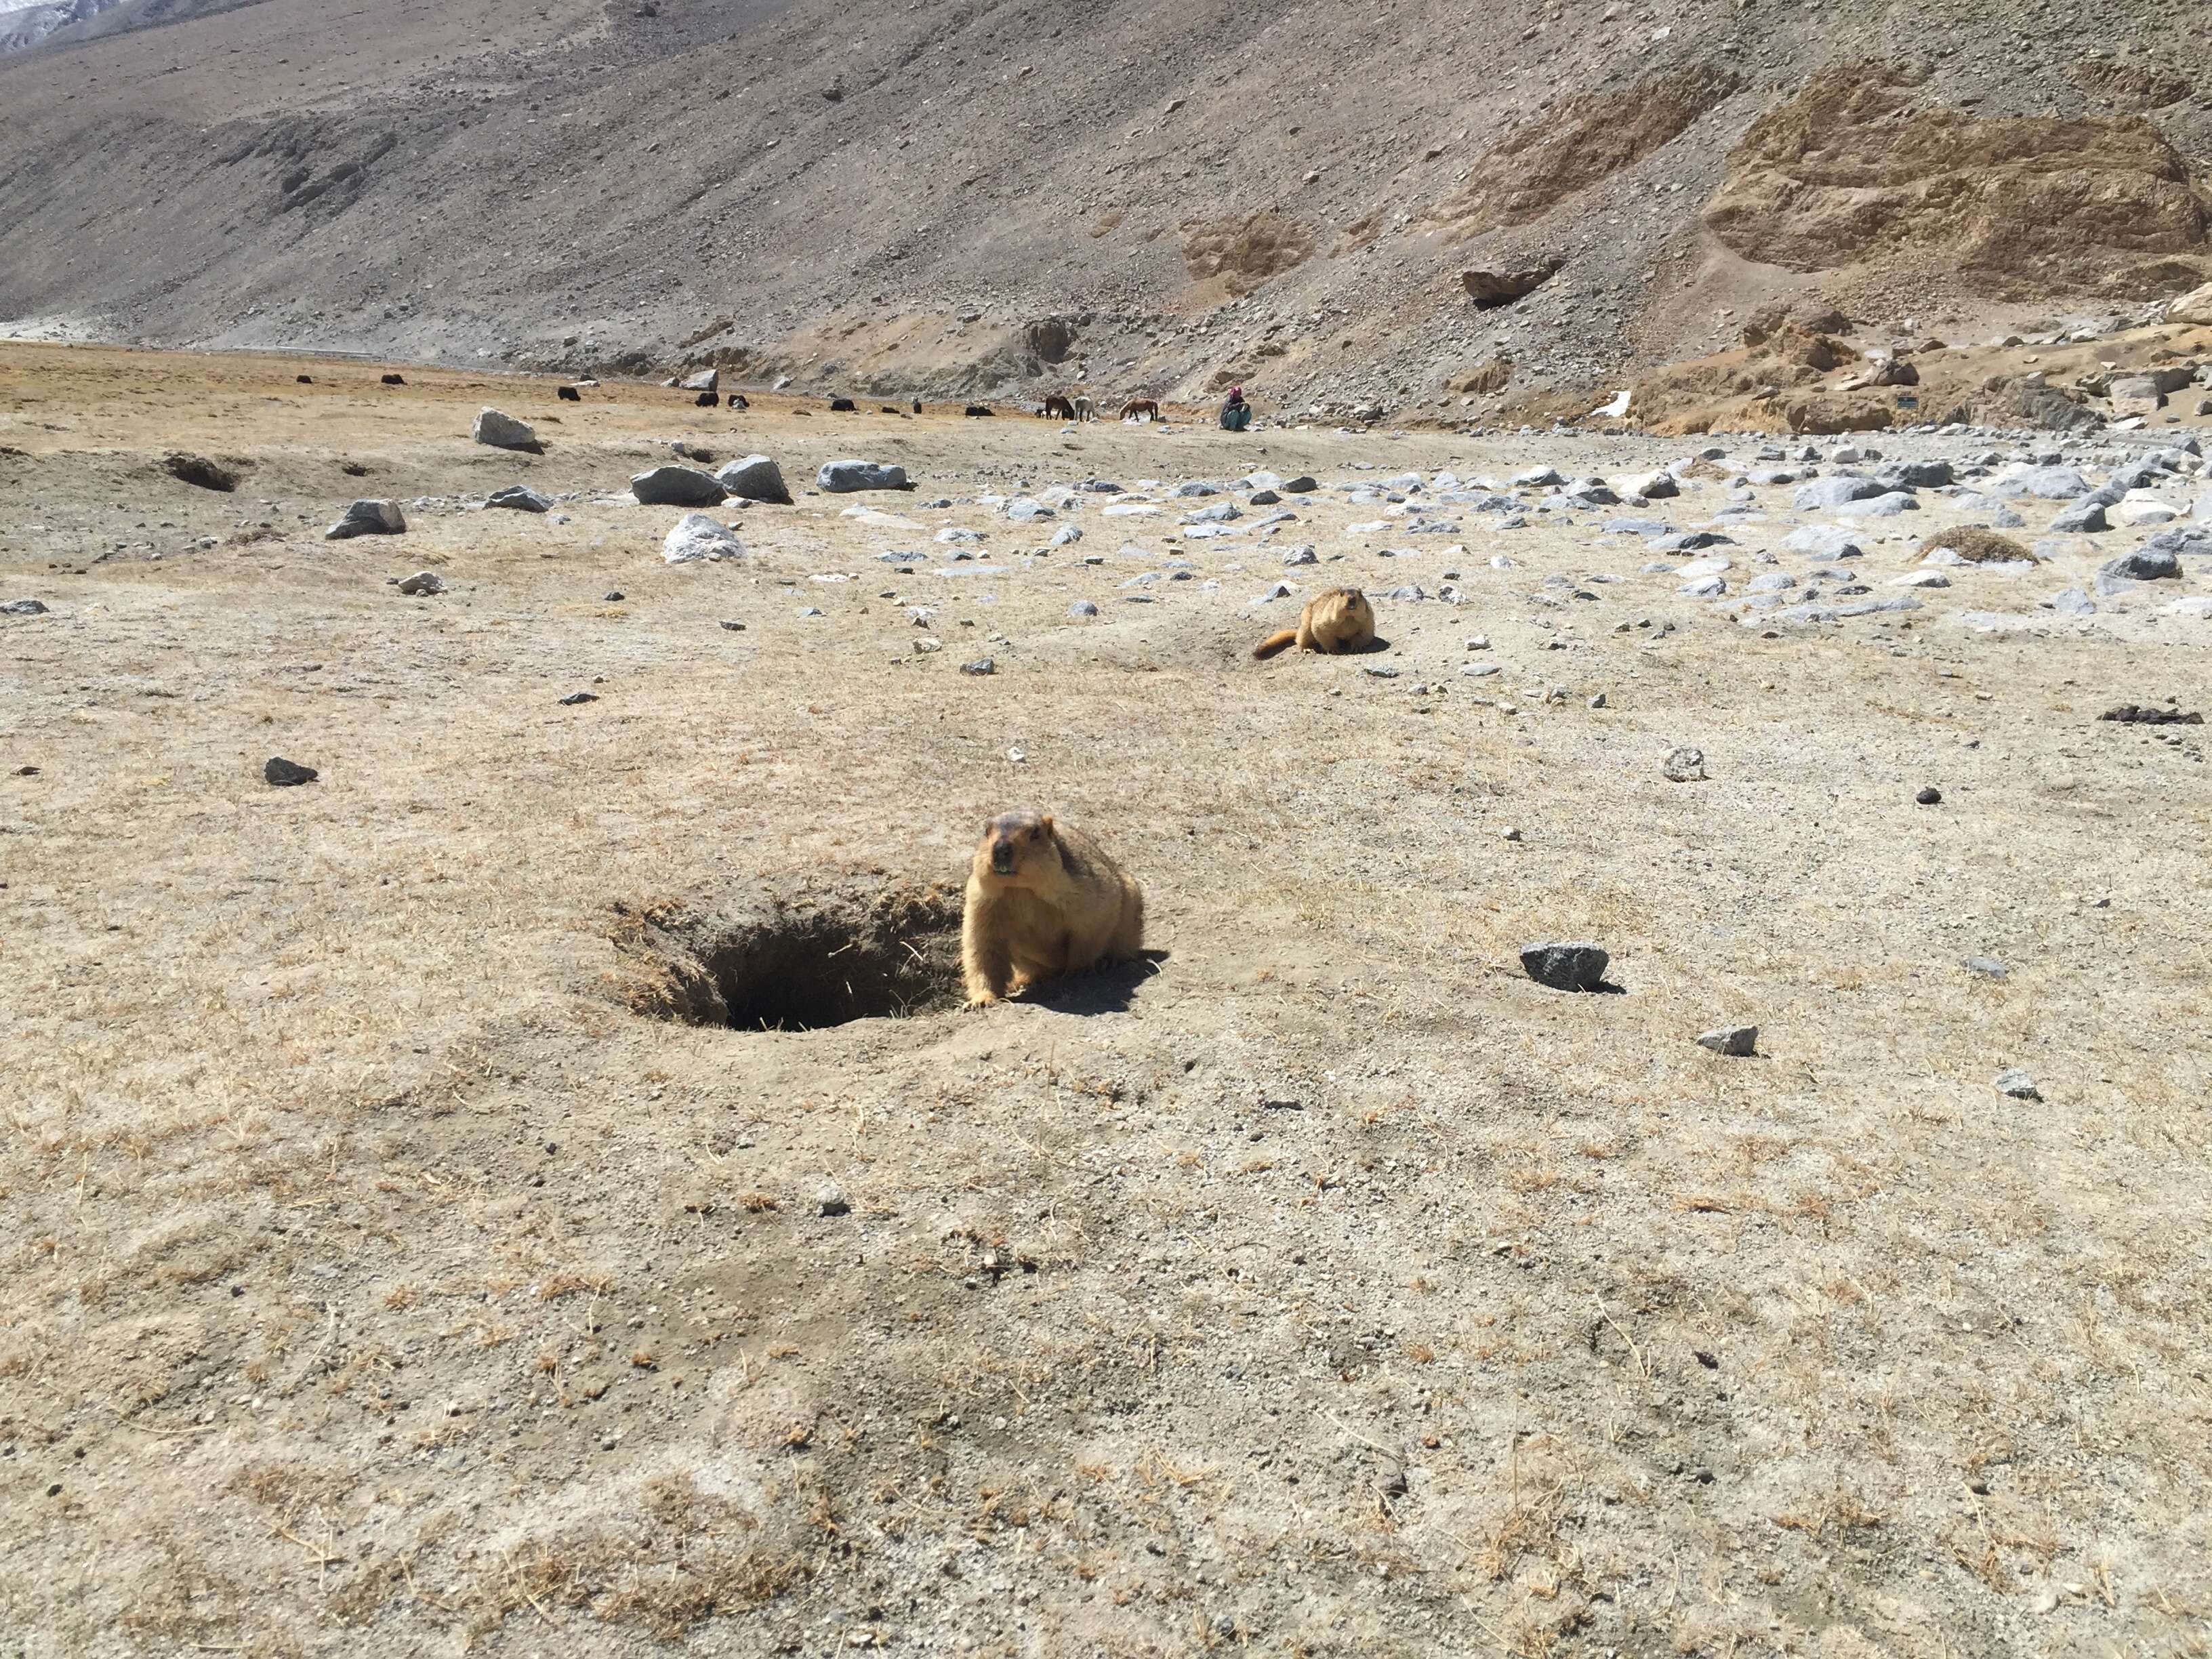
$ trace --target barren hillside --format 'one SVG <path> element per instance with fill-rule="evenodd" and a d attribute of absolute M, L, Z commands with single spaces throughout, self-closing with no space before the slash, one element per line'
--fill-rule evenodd
<path fill-rule="evenodd" d="M 2204 280 L 2212 31 L 2204 11 L 2106 0 L 2070 10 L 1971 3 L 1815 9 L 1771 3 L 1278 6 L 1245 0 L 1091 6 L 1044 0 L 926 0 L 902 7 L 688 0 L 604 6 L 579 0 L 274 0 L 219 8 L 139 0 L 0 68 L 0 213 L 15 228 L 0 278 L 0 318 L 75 317 L 105 335 L 167 342 L 331 348 L 453 361 L 580 367 L 717 355 L 750 373 L 952 392 L 1088 374 L 1112 388 L 1194 393 L 1240 376 L 1269 401 L 1376 398 L 1395 409 L 1456 407 L 1451 383 L 1502 357 L 1511 391 L 1594 386 L 1619 369 L 1729 344 L 1744 312 L 1773 297 L 1827 290 L 1874 322 L 1983 327 L 2039 307 L 2091 314 L 2159 298 Z M 1559 261 L 1557 274 L 1518 303 L 1480 311 L 1460 278 Z"/>

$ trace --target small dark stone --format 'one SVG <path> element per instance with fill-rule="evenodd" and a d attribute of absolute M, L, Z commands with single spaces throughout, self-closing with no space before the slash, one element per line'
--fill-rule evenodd
<path fill-rule="evenodd" d="M 622 601 L 626 597 L 621 590 L 612 590 L 606 592 L 604 596 L 605 600 L 611 603 Z"/>
<path fill-rule="evenodd" d="M 1715 1053 L 1733 1057 L 1747 1057 L 1755 1054 L 1758 1028 L 1754 1026 L 1740 1026 L 1732 1028 L 1720 1028 L 1703 1033 L 1695 1039 L 1698 1044 Z"/>
<path fill-rule="evenodd" d="M 729 631 L 745 631 L 746 624 L 742 622 L 732 620 L 722 620 L 720 624 L 720 629 Z"/>
<path fill-rule="evenodd" d="M 2109 709 L 2098 717 L 2100 721 L 2156 725 L 2203 725 L 2203 717 L 2200 711 L 2184 713 L 2176 708 L 2121 704 Z"/>
<path fill-rule="evenodd" d="M 1717 1369 L 1719 1363 L 1716 1356 L 1707 1351 L 1695 1350 L 1692 1355 L 1701 1365 L 1708 1369 Z"/>
<path fill-rule="evenodd" d="M 317 769 L 280 757 L 271 757 L 264 764 L 264 773 L 265 781 L 272 786 L 290 787 L 303 785 L 316 781 L 319 775 Z"/>
<path fill-rule="evenodd" d="M 571 706 L 586 703 L 598 700 L 596 694 L 580 690 L 563 696 L 557 700 L 562 706 Z"/>
<path fill-rule="evenodd" d="M 1916 804 L 1924 805 L 1934 805 L 1941 803 L 1942 799 L 1942 792 L 1931 787 L 1921 788 L 1915 796 Z"/>
<path fill-rule="evenodd" d="M 183 453 L 172 453 L 164 461 L 164 471 L 179 482 L 218 493 L 234 493 L 240 481 L 237 473 L 203 457 Z"/>
<path fill-rule="evenodd" d="M 1555 989 L 1580 992 L 1594 989 L 1600 984 L 1610 959 L 1607 951 L 1591 943 L 1538 943 L 1522 947 L 1519 957 L 1528 975 L 1538 982 Z"/>
<path fill-rule="evenodd" d="M 960 665 L 960 671 L 963 674 L 979 677 L 994 675 L 995 672 L 995 662 L 993 658 L 987 657 L 970 662 Z"/>
<path fill-rule="evenodd" d="M 823 1217 L 838 1217 L 849 1214 L 851 1206 L 847 1195 L 839 1188 L 834 1186 L 823 1188 L 817 1195 L 817 1212 Z"/>

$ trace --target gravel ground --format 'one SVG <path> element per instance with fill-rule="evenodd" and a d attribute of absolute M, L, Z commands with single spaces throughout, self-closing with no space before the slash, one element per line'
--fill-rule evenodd
<path fill-rule="evenodd" d="M 1761 440 L 1423 436 L 852 415 L 769 398 L 738 415 L 631 385 L 556 404 L 550 382 L 325 362 L 0 347 L 0 599 L 46 608 L 0 617 L 0 1043 L 9 1273 L 0 1332 L 0 1617 L 21 1653 L 774 1652 L 1802 1655 L 2193 1653 L 2206 1644 L 2208 943 L 2203 728 L 2100 721 L 2113 704 L 2203 710 L 2212 565 L 2100 595 L 2097 568 L 2156 530 L 2063 537 L 2030 569 L 1919 564 L 1922 542 L 2005 507 L 2033 546 L 2063 501 L 1918 491 L 1917 509 L 1871 523 L 1791 508 L 1797 482 L 1735 487 Z M 944 950 L 966 855 L 987 815 L 1026 804 L 1084 824 L 1147 887 L 1150 960 L 978 1014 L 945 1007 Z M 748 556 L 672 568 L 658 550 L 681 514 L 620 493 L 673 444 L 778 459 L 799 504 L 722 509 Z M 1648 473 L 1702 447 L 1673 499 L 1513 514 L 1443 499 L 1437 479 Z M 2095 481 L 2155 447 L 1960 434 L 1879 439 L 1884 459 L 1948 458 L 1984 494 L 2045 452 Z M 1316 586 L 1370 593 L 1385 645 L 1368 656 L 1248 655 Z M 1518 961 L 1533 940 L 1601 944 L 1611 994 L 1547 990 Z M 821 462 L 853 455 L 905 465 L 911 494 L 805 494 Z M 321 538 L 356 496 L 398 501 L 404 536 Z M 485 404 L 537 423 L 542 456 L 469 443 Z M 1605 523 L 1632 516 L 1733 540 L 1670 556 Z M 1806 592 L 1918 607 L 1790 623 Z M 1262 469 L 1323 485 L 1260 507 L 1232 483 Z M 1856 559 L 1787 550 L 1807 523 L 1848 526 Z M 227 495 L 170 477 L 179 451 L 240 471 Z M 708 985 L 736 1018 L 774 1006 L 790 1030 L 697 1024 Z M 477 505 L 517 482 L 556 498 L 542 517 Z M 2191 507 L 2208 483 L 2180 455 L 2153 488 Z M 1689 598 L 1680 565 L 1717 557 L 1725 593 Z M 272 756 L 319 769 L 299 787 L 264 781 Z M 1756 1024 L 1748 1058 L 1694 1039 Z M 1228 501 L 1227 536 L 1181 520 Z"/>

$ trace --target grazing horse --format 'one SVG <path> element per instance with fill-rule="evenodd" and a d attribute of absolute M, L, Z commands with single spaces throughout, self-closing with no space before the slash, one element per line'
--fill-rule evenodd
<path fill-rule="evenodd" d="M 1097 420 L 1097 409 L 1094 401 L 1087 396 L 1079 394 L 1073 400 L 1077 420 L 1083 422 L 1091 422 Z"/>
<path fill-rule="evenodd" d="M 1042 418 L 1059 418 L 1071 422 L 1078 419 L 1074 405 L 1068 397 L 1059 392 L 1045 396 L 1040 414 Z"/>
<path fill-rule="evenodd" d="M 1161 417 L 1161 410 L 1158 400 L 1148 398 L 1133 398 L 1123 404 L 1119 417 L 1125 421 L 1133 420 L 1140 416 L 1156 421 Z"/>

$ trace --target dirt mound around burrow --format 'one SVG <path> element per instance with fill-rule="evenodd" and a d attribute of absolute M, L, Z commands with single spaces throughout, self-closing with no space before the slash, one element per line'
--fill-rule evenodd
<path fill-rule="evenodd" d="M 810 1030 L 866 1018 L 902 1018 L 953 1008 L 962 1001 L 958 956 L 961 896 L 949 886 L 886 886 L 784 895 L 764 890 L 687 902 L 617 904 L 610 934 L 629 964 L 622 995 L 635 1012 L 682 1024 L 751 1030 Z"/>
<path fill-rule="evenodd" d="M 2150 295 L 2169 291 L 2207 264 L 2205 206 L 2191 189 L 2186 162 L 2152 123 L 2137 118 L 1979 118 L 1949 108 L 1914 108 L 1918 79 L 1889 64 L 1836 64 L 1811 76 L 1795 98 L 1758 118 L 1729 156 L 1728 174 L 1703 215 L 1707 228 L 1729 248 L 1746 258 L 1806 272 L 1878 261 L 1886 254 L 1943 252 L 1966 290 L 1998 300 L 2023 300 L 2074 291 Z"/>
<path fill-rule="evenodd" d="M 1232 295 L 1246 293 L 1272 277 L 1296 268 L 1312 257 L 1316 244 L 1312 229 L 1299 222 L 1269 210 L 1246 216 L 1187 221 L 1182 224 L 1184 262 L 1190 276 L 1195 283 L 1217 283 Z"/>
<path fill-rule="evenodd" d="M 1427 215 L 1427 222 L 1443 228 L 1455 240 L 1537 220 L 1571 198 L 1670 143 L 1738 88 L 1740 78 L 1723 68 L 1701 65 L 1640 81 L 1627 88 L 1571 97 L 1547 114 L 1516 129 L 1476 160 L 1459 190 Z"/>

